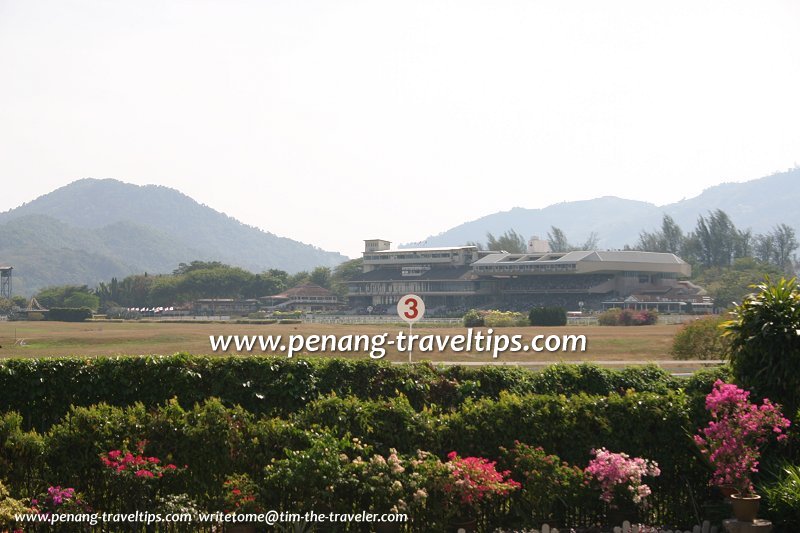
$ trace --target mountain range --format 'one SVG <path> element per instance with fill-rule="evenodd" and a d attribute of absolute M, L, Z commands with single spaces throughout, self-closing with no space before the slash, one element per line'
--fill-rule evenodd
<path fill-rule="evenodd" d="M 346 260 L 345 256 L 260 230 L 199 203 L 176 190 L 156 185 L 138 186 L 111 179 L 81 179 L 0 215 L 0 264 L 14 266 L 14 293 L 28 295 L 45 286 L 67 284 L 93 284 L 135 273 L 169 273 L 182 262 L 197 260 L 216 260 L 257 272 L 272 268 L 282 269 L 291 273 L 320 266 L 334 266 Z"/>
<path fill-rule="evenodd" d="M 662 206 L 650 203 L 609 196 L 585 201 L 563 202 L 539 209 L 516 208 L 488 215 L 428 237 L 419 242 L 403 246 L 458 246 L 470 242 L 486 242 L 487 231 L 498 237 L 511 228 L 527 239 L 532 236 L 546 237 L 552 226 L 562 229 L 572 243 L 583 243 L 593 231 L 598 235 L 598 247 L 602 249 L 617 249 L 637 243 L 641 230 L 652 231 L 659 228 L 664 214 L 669 214 L 687 233 L 695 228 L 699 217 L 717 209 L 725 211 L 739 229 L 751 229 L 756 233 L 765 233 L 778 224 L 785 223 L 800 233 L 800 167 L 742 183 L 726 183 L 706 189 L 698 196 Z M 668 188 L 669 183 L 654 183 L 653 187 Z"/>
<path fill-rule="evenodd" d="M 0 215 L 0 265 L 14 266 L 14 294 L 30 295 L 46 285 L 90 284 L 136 273 L 171 273 L 181 262 L 216 260 L 257 272 L 273 268 L 294 272 L 338 264 L 348 259 L 344 256 L 248 226 L 173 189 L 156 185 L 138 186 L 111 179 L 81 179 Z M 743 183 L 726 183 L 706 189 L 696 197 L 660 206 L 650 203 L 608 196 L 591 200 L 564 202 L 539 209 L 516 208 L 482 217 L 424 239 L 423 246 L 458 246 L 470 242 L 485 242 L 488 231 L 497 236 L 511 229 L 526 237 L 537 235 L 545 239 L 552 226 L 561 228 L 572 243 L 579 244 L 595 231 L 600 249 L 616 249 L 635 244 L 641 231 L 658 229 L 664 214 L 670 214 L 686 233 L 696 227 L 698 217 L 716 209 L 723 209 L 738 227 L 764 233 L 782 222 L 800 231 L 800 167 Z M 660 188 L 670 184 L 653 184 Z"/>

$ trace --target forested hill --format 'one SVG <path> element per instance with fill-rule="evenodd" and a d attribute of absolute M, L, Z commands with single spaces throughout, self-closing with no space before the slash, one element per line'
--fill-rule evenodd
<path fill-rule="evenodd" d="M 15 294 L 29 294 L 44 286 L 69 283 L 93 285 L 99 281 L 141 272 L 171 272 L 179 263 L 197 260 L 220 261 L 256 272 L 276 268 L 292 272 L 312 269 L 317 266 L 334 266 L 346 260 L 344 256 L 251 227 L 197 202 L 176 190 L 160 186 L 138 186 L 110 179 L 83 179 L 65 186 L 14 209 L 0 214 L 0 263 L 14 266 Z"/>
<path fill-rule="evenodd" d="M 517 207 L 510 210 L 487 215 L 420 240 L 424 246 L 456 246 L 471 242 L 485 242 L 488 232 L 498 236 L 511 229 L 526 238 L 536 235 L 545 238 L 553 225 L 561 229 L 573 242 L 584 242 L 594 231 L 598 238 L 598 248 L 613 249 L 636 243 L 642 230 L 650 231 L 660 226 L 664 214 L 670 215 L 682 228 L 689 229 L 696 225 L 699 217 L 717 209 L 725 211 L 738 228 L 749 228 L 762 234 L 782 222 L 800 231 L 800 167 L 788 171 L 742 183 L 726 183 L 706 189 L 698 196 L 662 206 L 644 202 L 607 197 L 584 201 L 565 202 L 538 209 Z M 521 191 L 510 191 L 509 202 L 516 202 Z M 667 182 L 652 185 L 657 188 L 666 189 L 671 185 Z M 419 242 L 409 246 L 420 246 Z"/>

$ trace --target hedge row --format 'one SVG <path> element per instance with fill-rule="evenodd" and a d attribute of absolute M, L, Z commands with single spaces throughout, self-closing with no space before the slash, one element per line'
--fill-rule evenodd
<path fill-rule="evenodd" d="M 589 364 L 573 365 L 561 364 L 549 367 L 540 372 L 514 367 L 436 367 L 430 364 L 402 365 L 336 358 L 294 359 L 257 356 L 202 357 L 179 354 L 168 356 L 32 359 L 12 359 L 0 361 L 0 411 L 16 411 L 22 414 L 25 426 L 45 430 L 64 416 L 71 405 L 87 406 L 103 402 L 117 406 L 128 406 L 140 401 L 145 407 L 154 407 L 174 398 L 185 406 L 213 397 L 220 398 L 226 406 L 240 405 L 250 413 L 283 416 L 296 412 L 316 398 L 332 393 L 366 399 L 390 397 L 402 392 L 417 411 L 431 404 L 446 409 L 456 408 L 468 399 L 499 398 L 501 391 L 525 394 L 607 394 L 631 389 L 642 392 L 664 393 L 683 388 L 693 396 L 706 394 L 717 377 L 725 378 L 727 371 L 721 368 L 700 372 L 688 379 L 675 378 L 655 365 L 612 370 Z"/>
<path fill-rule="evenodd" d="M 403 395 L 377 400 L 365 400 L 332 394 L 309 402 L 295 413 L 282 419 L 257 416 L 239 407 L 229 407 L 213 398 L 185 410 L 176 399 L 151 410 L 139 404 L 123 408 L 104 405 L 74 408 L 46 432 L 25 431 L 19 414 L 10 413 L 0 417 L 0 478 L 8 481 L 13 493 L 25 496 L 35 494 L 50 485 L 71 486 L 101 501 L 106 495 L 100 454 L 146 440 L 148 454 L 188 468 L 183 475 L 176 477 L 170 493 L 185 494 L 211 508 L 220 508 L 225 477 L 235 473 L 245 473 L 258 483 L 263 483 L 266 466 L 287 458 L 292 450 L 308 450 L 322 434 L 348 440 L 357 438 L 384 455 L 393 447 L 401 454 L 411 455 L 421 448 L 443 457 L 450 451 L 502 460 L 501 448 L 512 448 L 516 440 L 540 447 L 580 467 L 587 465 L 591 449 L 603 447 L 658 461 L 663 474 L 652 484 L 656 497 L 653 519 L 682 526 L 695 519 L 685 514 L 691 502 L 701 504 L 711 498 L 706 488 L 708 473 L 692 453 L 691 436 L 698 423 L 692 419 L 688 396 L 681 390 L 663 394 L 632 392 L 604 396 L 581 394 L 569 396 L 502 393 L 498 399 L 468 400 L 449 413 L 434 408 L 417 411 Z M 264 496 L 281 498 L 280 492 L 263 485 Z M 287 502 L 264 502 L 278 508 Z M 500 523 L 503 517 L 496 517 L 489 522 Z"/>

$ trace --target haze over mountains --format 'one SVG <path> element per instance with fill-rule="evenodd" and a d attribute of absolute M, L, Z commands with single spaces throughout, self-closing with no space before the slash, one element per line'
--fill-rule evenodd
<path fill-rule="evenodd" d="M 320 266 L 334 266 L 346 260 L 345 256 L 285 238 L 245 225 L 233 218 L 198 203 L 176 190 L 160 186 L 138 186 L 110 179 L 84 179 L 72 183 L 0 215 L 0 264 L 14 266 L 14 293 L 28 295 L 45 286 L 71 283 L 94 285 L 98 282 L 135 273 L 169 273 L 181 263 L 196 260 L 217 260 L 258 272 L 271 268 L 278 268 L 291 273 Z"/>
<path fill-rule="evenodd" d="M 173 271 L 179 263 L 195 260 L 217 260 L 258 272 L 271 268 L 295 272 L 321 266 L 334 266 L 348 259 L 344 256 L 244 225 L 235 219 L 198 203 L 176 190 L 160 186 L 137 186 L 114 180 L 81 179 L 0 215 L 0 264 L 14 266 L 14 294 L 30 295 L 43 286 L 66 284 L 94 284 L 134 273 L 164 273 Z M 613 249 L 635 244 L 641 231 L 659 228 L 664 212 L 672 216 L 685 232 L 693 230 L 699 216 L 717 208 L 726 211 L 738 227 L 764 233 L 782 222 L 800 231 L 800 167 L 745 183 L 728 183 L 709 188 L 696 197 L 663 206 L 613 197 L 560 203 L 541 209 L 516 208 L 470 221 L 422 241 L 424 246 L 462 245 L 471 241 L 485 242 L 487 231 L 497 236 L 511 228 L 527 238 L 535 234 L 545 238 L 552 225 L 562 229 L 573 244 L 583 242 L 592 230 L 598 234 L 600 249 Z M 654 187 L 667 188 L 670 184 L 654 183 Z"/>
<path fill-rule="evenodd" d="M 652 231 L 660 226 L 663 214 L 671 215 L 686 233 L 696 227 L 698 217 L 716 209 L 723 209 L 740 229 L 750 228 L 756 233 L 768 231 L 777 224 L 785 223 L 800 233 L 800 167 L 785 172 L 742 183 L 727 183 L 709 188 L 696 197 L 661 206 L 649 203 L 612 197 L 605 197 L 584 201 L 565 202 L 538 209 L 514 208 L 508 211 L 495 213 L 460 225 L 416 243 L 410 243 L 403 246 L 456 246 L 471 242 L 486 242 L 487 231 L 498 236 L 511 228 L 526 238 L 537 235 L 545 239 L 552 226 L 561 228 L 572 243 L 584 242 L 591 232 L 596 232 L 599 238 L 598 247 L 602 249 L 618 249 L 627 244 L 635 245 L 642 230 Z M 669 188 L 669 183 L 653 182 L 653 188 Z"/>

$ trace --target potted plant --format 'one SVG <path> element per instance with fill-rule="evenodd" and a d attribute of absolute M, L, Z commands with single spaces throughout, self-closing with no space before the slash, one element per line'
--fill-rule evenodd
<path fill-rule="evenodd" d="M 661 472 L 656 462 L 641 458 L 632 458 L 624 453 L 617 453 L 602 449 L 590 451 L 595 456 L 584 470 L 588 477 L 598 485 L 601 493 L 599 498 L 609 506 L 608 520 L 612 526 L 619 526 L 624 519 L 632 522 L 637 519 L 640 511 L 648 507 L 647 498 L 652 492 L 649 486 L 642 481 L 644 476 L 659 476 Z"/>
<path fill-rule="evenodd" d="M 760 498 L 755 492 L 751 476 L 757 472 L 762 448 L 773 435 L 780 442 L 787 438 L 785 431 L 791 423 L 782 416 L 778 406 L 765 399 L 760 406 L 749 401 L 749 393 L 734 385 L 717 380 L 711 392 L 707 395 L 705 405 L 711 416 L 711 421 L 694 436 L 695 442 L 714 469 L 710 483 L 719 486 L 733 486 L 737 492 L 731 496 L 734 515 L 740 521 L 753 521 L 757 515 Z"/>

